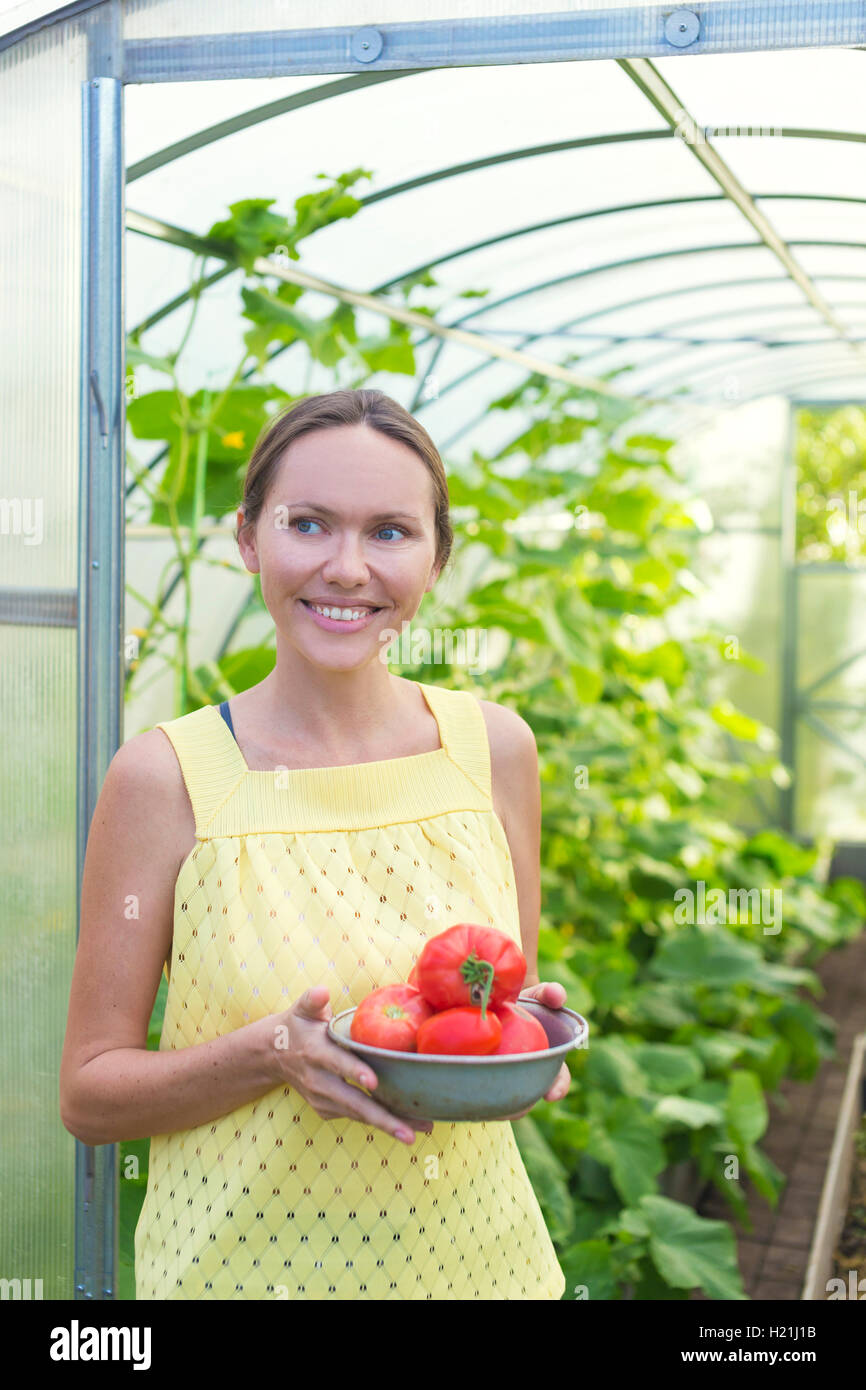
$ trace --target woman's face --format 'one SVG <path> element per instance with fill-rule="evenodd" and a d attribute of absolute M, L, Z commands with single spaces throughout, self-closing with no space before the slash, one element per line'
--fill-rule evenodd
<path fill-rule="evenodd" d="M 431 474 L 414 450 L 364 424 L 313 431 L 295 440 L 283 454 L 256 527 L 239 536 L 239 545 L 247 570 L 260 573 L 263 598 L 280 637 L 313 663 L 349 669 L 364 665 L 390 645 L 379 637 L 388 628 L 400 634 L 403 622 L 411 620 L 438 576 L 434 506 Z M 319 616 L 309 603 L 345 610 L 366 610 L 359 620 Z"/>

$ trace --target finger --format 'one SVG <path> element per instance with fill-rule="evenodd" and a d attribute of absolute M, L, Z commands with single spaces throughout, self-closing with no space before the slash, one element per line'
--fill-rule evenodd
<path fill-rule="evenodd" d="M 544 982 L 539 988 L 545 993 L 541 997 L 543 1002 L 549 1007 L 556 1008 L 560 1008 L 564 1005 L 567 995 L 565 988 L 557 982 Z"/>
<path fill-rule="evenodd" d="M 356 1088 L 332 1076 L 331 1080 L 335 1090 L 328 1089 L 327 1094 L 343 1103 L 350 1112 L 349 1118 L 356 1118 L 367 1124 L 380 1128 L 390 1135 L 404 1142 L 414 1143 L 416 1138 L 415 1130 L 432 1131 L 433 1122 L 425 1119 L 404 1119 L 372 1100 L 368 1100 L 360 1096 Z M 401 1139 L 403 1134 L 409 1135 L 409 1139 Z"/>
<path fill-rule="evenodd" d="M 571 1079 L 571 1075 L 566 1065 L 564 1063 L 557 1077 L 549 1092 L 545 1094 L 544 1099 L 550 1101 L 558 1100 L 564 1097 L 570 1088 Z"/>

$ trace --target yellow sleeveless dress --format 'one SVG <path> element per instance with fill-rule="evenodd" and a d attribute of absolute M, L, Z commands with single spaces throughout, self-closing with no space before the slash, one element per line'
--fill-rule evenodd
<path fill-rule="evenodd" d="M 198 1045 L 289 1007 L 307 988 L 326 983 L 334 1015 L 357 1004 L 376 987 L 405 982 L 426 941 L 459 921 L 495 925 L 520 943 L 518 905 L 508 841 L 492 805 L 489 744 L 483 714 L 474 694 L 418 683 L 439 727 L 441 748 L 419 755 L 326 769 L 250 770 L 216 705 L 161 724 L 176 752 L 194 811 L 196 842 L 176 881 L 173 946 L 160 1051 Z M 258 1099 L 197 1128 L 152 1137 L 146 1195 L 135 1232 L 136 1299 L 560 1300 L 566 1283 L 509 1122 L 437 1123 L 410 1146 L 349 1116 L 324 1120 L 290 1086 L 281 1084 Z"/>

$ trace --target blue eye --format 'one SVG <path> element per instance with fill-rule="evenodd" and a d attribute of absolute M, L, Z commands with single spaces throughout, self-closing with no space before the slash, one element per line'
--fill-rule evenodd
<path fill-rule="evenodd" d="M 385 524 L 379 528 L 379 534 L 383 531 L 391 531 L 397 533 L 400 537 L 405 537 L 409 533 L 402 528 Z M 302 523 L 310 525 L 321 525 L 314 518 L 302 517 L 293 520 L 290 524 L 292 526 L 300 527 Z M 308 535 L 313 533 L 309 531 L 299 531 L 300 534 Z"/>

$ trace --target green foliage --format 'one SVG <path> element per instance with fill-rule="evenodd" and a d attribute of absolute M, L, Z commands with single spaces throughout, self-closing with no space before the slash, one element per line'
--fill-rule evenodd
<path fill-rule="evenodd" d="M 711 1298 L 744 1299 L 730 1225 L 703 1219 L 662 1190 L 667 1172 L 687 1159 L 745 1220 L 741 1171 L 773 1205 L 785 1180 L 758 1146 L 767 1124 L 766 1097 L 786 1075 L 807 1080 L 833 1051 L 833 1026 L 803 994 L 820 992 L 812 965 L 826 951 L 862 930 L 866 898 L 855 880 L 824 881 L 828 846 L 802 848 L 773 826 L 752 835 L 728 821 L 729 790 L 769 777 L 784 784 L 774 734 L 725 700 L 723 634 L 677 640 L 667 616 L 701 588 L 688 566 L 699 513 L 667 457 L 674 442 L 634 427 L 635 403 L 532 375 L 488 407 L 515 416 L 515 431 L 495 455 L 448 465 L 456 557 L 450 583 L 424 599 L 416 625 L 482 629 L 494 653 L 480 693 L 521 713 L 537 735 L 543 806 L 538 976 L 564 985 L 567 1004 L 590 1020 L 590 1047 L 568 1054 L 573 1083 L 565 1101 L 537 1106 L 513 1128 L 566 1274 L 567 1297 L 684 1299 L 697 1286 Z M 162 458 L 135 474 L 151 520 L 168 525 L 175 536 L 177 575 L 186 592 L 186 618 L 176 629 L 165 623 L 161 592 L 149 597 L 142 655 L 175 667 L 178 715 L 257 684 L 274 665 L 273 645 L 232 647 L 237 617 L 213 659 L 192 667 L 187 653 L 191 567 L 207 561 L 196 528 L 238 505 L 246 459 L 270 412 L 288 399 L 269 382 L 240 379 L 247 357 L 263 372 L 271 356 L 288 348 L 335 371 L 335 385 L 361 385 L 375 372 L 415 373 L 412 331 L 398 323 L 363 341 L 347 304 L 316 321 L 298 309 L 301 288 L 252 271 L 256 259 L 282 247 L 296 260 L 298 239 L 361 206 L 346 190 L 364 171 L 356 170 L 295 204 L 294 223 L 270 211 L 273 200 L 245 200 L 211 229 L 248 273 L 241 294 L 246 353 L 221 394 L 179 389 L 176 357 L 150 359 L 136 343 L 134 360 L 171 377 L 171 386 L 137 397 L 128 410 L 133 435 L 166 444 L 161 481 L 152 480 Z M 477 691 L 480 683 L 459 665 L 417 663 L 407 671 L 412 678 Z M 134 1226 L 141 1188 L 122 1189 L 125 1238 Z M 402 298 L 436 283 L 424 272 L 395 288 Z M 252 579 L 246 612 L 264 611 L 258 584 Z M 564 530 L 550 513 L 573 519 Z"/>
<path fill-rule="evenodd" d="M 866 415 L 860 406 L 843 405 L 826 412 L 802 408 L 798 413 L 797 450 L 797 558 L 806 562 L 860 560 L 866 553 Z"/>

